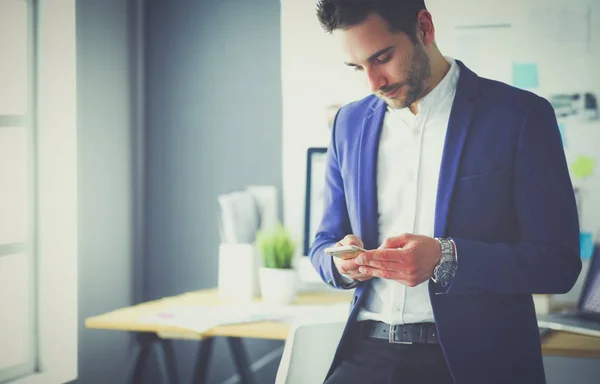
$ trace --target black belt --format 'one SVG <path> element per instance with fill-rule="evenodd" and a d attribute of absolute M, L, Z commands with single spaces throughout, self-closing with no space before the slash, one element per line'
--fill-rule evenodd
<path fill-rule="evenodd" d="M 378 321 L 368 320 L 360 322 L 361 334 L 367 337 L 382 339 L 387 339 L 390 343 L 411 344 L 416 343 L 435 344 L 439 343 L 437 336 L 437 330 L 434 323 L 420 323 L 410 324 L 392 325 Z"/>

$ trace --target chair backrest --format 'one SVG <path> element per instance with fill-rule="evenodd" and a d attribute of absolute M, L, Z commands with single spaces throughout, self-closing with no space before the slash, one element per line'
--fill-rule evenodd
<path fill-rule="evenodd" d="M 288 336 L 277 374 L 276 384 L 309 384 L 322 383 L 329 369 L 346 323 L 338 321 L 333 322 L 306 323 L 293 325 Z"/>

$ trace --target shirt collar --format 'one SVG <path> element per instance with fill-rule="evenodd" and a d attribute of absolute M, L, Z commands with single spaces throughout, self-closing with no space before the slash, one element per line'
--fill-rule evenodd
<path fill-rule="evenodd" d="M 455 60 L 450 57 L 445 57 L 446 61 L 450 64 L 450 69 L 441 81 L 436 85 L 437 86 L 418 102 L 419 115 L 435 106 L 440 106 L 445 98 L 455 92 L 457 87 L 460 70 Z M 401 109 L 392 109 L 388 107 L 388 111 L 399 116 L 407 117 L 407 115 L 414 116 L 408 107 Z"/>

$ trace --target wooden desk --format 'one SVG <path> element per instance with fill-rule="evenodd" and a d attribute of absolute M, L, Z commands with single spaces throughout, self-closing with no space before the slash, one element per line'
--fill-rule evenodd
<path fill-rule="evenodd" d="M 213 346 L 213 337 L 221 336 L 226 338 L 242 383 L 255 383 L 249 368 L 247 356 L 240 338 L 251 338 L 285 340 L 290 328 L 290 324 L 279 322 L 265 322 L 220 326 L 203 333 L 198 333 L 168 325 L 151 324 L 141 320 L 160 312 L 165 308 L 196 305 L 232 305 L 233 303 L 220 299 L 216 289 L 210 289 L 169 297 L 124 308 L 85 319 L 85 327 L 93 329 L 129 331 L 134 333 L 138 346 L 134 355 L 130 371 L 127 372 L 126 383 L 141 383 L 143 370 L 151 349 L 155 348 L 160 371 L 165 382 L 178 383 L 179 379 L 175 367 L 174 354 L 169 339 L 189 339 L 202 340 L 197 356 L 193 383 L 205 383 Z M 349 302 L 353 295 L 346 291 L 326 292 L 300 292 L 294 304 L 305 305 L 331 304 Z"/>
<path fill-rule="evenodd" d="M 134 332 L 139 347 L 131 370 L 128 375 L 128 382 L 136 383 L 141 382 L 141 375 L 151 347 L 155 347 L 161 373 L 166 382 L 179 382 L 176 371 L 172 348 L 169 339 L 189 339 L 202 340 L 198 354 L 194 379 L 194 383 L 205 383 L 212 346 L 213 337 L 220 336 L 227 338 L 237 368 L 243 383 L 254 383 L 244 348 L 240 338 L 252 338 L 286 340 L 290 324 L 278 322 L 267 322 L 220 326 L 200 334 L 172 326 L 149 324 L 140 320 L 157 313 L 164 308 L 191 305 L 228 305 L 232 303 L 220 299 L 216 289 L 211 289 L 183 294 L 116 310 L 108 313 L 86 319 L 85 324 L 87 328 L 96 329 L 127 331 Z M 591 337 L 562 332 L 552 331 L 543 338 L 542 350 L 544 355 L 570 357 L 600 358 L 600 338 Z M 296 304 L 320 304 L 350 302 L 352 296 L 350 292 L 327 292 L 299 293 Z"/>
<path fill-rule="evenodd" d="M 278 322 L 268 322 L 221 326 L 200 334 L 167 325 L 158 325 L 141 322 L 143 318 L 158 313 L 162 309 L 170 307 L 197 305 L 232 305 L 232 302 L 220 299 L 216 289 L 208 289 L 166 298 L 116 310 L 108 313 L 92 317 L 86 319 L 85 324 L 86 328 L 139 332 L 148 332 L 164 334 L 166 338 L 179 339 L 183 338 L 198 339 L 217 336 L 286 340 L 289 329 L 289 324 Z M 300 292 L 294 304 L 305 305 L 333 304 L 337 303 L 350 302 L 352 293 L 340 291 L 340 293 L 334 292 Z"/>
<path fill-rule="evenodd" d="M 545 356 L 575 357 L 582 358 L 600 358 L 600 338 L 558 331 L 551 331 L 548 335 L 543 338 L 542 351 Z"/>

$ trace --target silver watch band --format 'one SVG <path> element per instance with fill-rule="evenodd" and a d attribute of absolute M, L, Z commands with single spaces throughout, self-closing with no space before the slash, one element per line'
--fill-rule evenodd
<path fill-rule="evenodd" d="M 435 282 L 445 287 L 454 277 L 456 272 L 457 264 L 454 246 L 452 239 L 435 238 L 439 243 L 441 251 L 441 256 L 439 262 L 434 268 L 432 279 Z"/>

